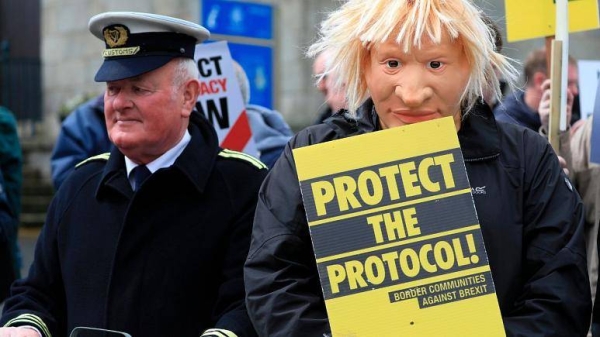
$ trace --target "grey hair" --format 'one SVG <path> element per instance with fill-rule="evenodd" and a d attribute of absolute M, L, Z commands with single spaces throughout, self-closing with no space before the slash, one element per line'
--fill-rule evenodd
<path fill-rule="evenodd" d="M 250 84 L 246 73 L 239 63 L 234 60 L 233 61 L 236 77 L 238 81 L 238 82 L 241 92 L 243 100 L 245 105 L 248 105 L 250 100 Z"/>
<path fill-rule="evenodd" d="M 191 79 L 199 79 L 199 71 L 198 67 L 196 63 L 193 59 L 185 58 L 177 58 L 172 62 L 175 62 L 175 66 L 173 78 L 173 85 L 176 91 L 182 85 L 186 82 Z"/>

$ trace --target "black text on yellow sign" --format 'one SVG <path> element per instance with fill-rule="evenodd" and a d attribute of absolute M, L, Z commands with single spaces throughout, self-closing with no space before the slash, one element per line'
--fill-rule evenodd
<path fill-rule="evenodd" d="M 468 223 L 470 227 L 479 223 L 475 214 L 468 212 L 456 212 L 466 207 L 473 207 L 473 200 L 469 189 L 463 189 L 446 194 L 443 198 L 432 197 L 427 200 L 415 200 L 403 205 L 402 203 L 367 211 L 362 214 L 352 214 L 340 217 L 336 221 L 328 222 L 324 220 L 322 224 L 310 227 L 315 254 L 318 261 L 350 253 L 381 248 L 386 245 L 398 245 L 407 240 L 417 240 L 421 237 L 426 239 L 432 236 L 440 236 L 462 230 Z M 353 240 L 343 240 L 343 238 L 352 235 Z"/>
<path fill-rule="evenodd" d="M 487 272 L 479 273 L 428 284 L 400 290 L 393 291 L 388 294 L 390 303 L 402 302 L 408 300 L 417 299 L 421 309 L 456 301 L 486 295 L 495 291 L 491 276 L 491 272 Z"/>
<path fill-rule="evenodd" d="M 478 267 L 482 261 L 478 253 L 484 251 L 482 246 L 478 247 L 476 241 L 482 242 L 481 238 L 475 239 L 474 235 L 478 235 L 478 232 L 468 233 L 460 233 L 385 249 L 320 264 L 319 270 L 328 281 L 328 286 L 324 288 L 324 294 L 326 298 L 344 296 L 378 287 L 395 284 L 399 282 L 403 283 L 422 279 L 445 273 L 453 272 Z"/>
<path fill-rule="evenodd" d="M 317 217 L 328 216 L 328 207 L 333 207 L 333 212 L 357 211 L 366 208 L 376 206 L 384 201 L 395 202 L 413 198 L 417 198 L 425 194 L 440 193 L 455 188 L 456 184 L 454 179 L 452 165 L 455 161 L 453 152 L 393 164 L 372 169 L 365 169 L 356 175 L 346 174 L 315 181 L 310 184 Z"/>

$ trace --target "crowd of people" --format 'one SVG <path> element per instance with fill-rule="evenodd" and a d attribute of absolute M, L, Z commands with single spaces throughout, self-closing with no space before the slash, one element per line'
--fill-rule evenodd
<path fill-rule="evenodd" d="M 320 26 L 319 38 L 308 49 L 318 90 L 326 99 L 315 123 L 294 135 L 279 112 L 249 103 L 249 81 L 239 64 L 233 63 L 253 134 L 260 151 L 260 159 L 220 147 L 214 128 L 194 106 L 200 91 L 198 68 L 194 60 L 195 45 L 206 40 L 210 33 L 200 25 L 170 17 L 146 13 L 110 12 L 95 15 L 89 22 L 89 31 L 105 44 L 104 59 L 93 80 L 107 84 L 104 93 L 77 108 L 64 121 L 51 158 L 52 176 L 56 191 L 36 245 L 33 262 L 25 278 L 18 274 L 20 258 L 16 237 L 20 208 L 21 158 L 14 120 L 2 121 L 6 111 L 0 110 L 0 125 L 4 131 L 0 146 L 0 302 L 6 298 L 0 322 L 0 337 L 40 337 L 65 336 L 78 327 L 91 327 L 125 332 L 135 337 L 172 336 L 232 337 L 255 336 L 334 336 L 327 314 L 293 154 L 293 149 L 449 116 L 454 123 L 471 186 L 486 186 L 487 194 L 473 194 L 506 336 L 599 336 L 592 313 L 598 277 L 598 226 L 600 219 L 600 165 L 590 162 L 591 117 L 584 121 L 573 106 L 579 96 L 576 59 L 570 57 L 567 94 L 569 128 L 561 136 L 561 150 L 556 154 L 547 141 L 551 94 L 545 49 L 534 50 L 524 63 L 523 90 L 518 89 L 516 67 L 502 52 L 500 30 L 471 0 L 348 0 L 330 13 Z M 515 89 L 505 97 L 504 85 Z"/>

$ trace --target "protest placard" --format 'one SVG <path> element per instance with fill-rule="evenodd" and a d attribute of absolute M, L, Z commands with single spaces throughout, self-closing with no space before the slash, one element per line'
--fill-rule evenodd
<path fill-rule="evenodd" d="M 507 32 L 507 40 L 511 42 L 555 35 L 556 25 L 556 4 L 555 0 L 505 0 Z M 568 5 L 568 14 L 569 32 L 575 32 L 599 28 L 600 24 L 598 10 L 598 0 L 569 0 Z"/>
<path fill-rule="evenodd" d="M 454 121 L 449 117 L 295 149 L 293 151 L 329 321 L 334 337 L 357 336 L 505 336 L 494 285 L 457 135 Z"/>
<path fill-rule="evenodd" d="M 223 41 L 196 45 L 195 57 L 200 73 L 199 79 L 201 83 L 200 92 L 195 108 L 206 117 L 216 130 L 221 147 L 242 152 L 259 157 L 255 143 L 252 137 L 252 133 L 238 82 L 227 42 Z"/>
<path fill-rule="evenodd" d="M 581 119 L 586 119 L 593 115 L 596 98 L 596 93 L 598 85 L 600 81 L 600 60 L 579 60 L 577 64 L 579 80 L 578 85 L 579 93 L 580 115 Z"/>

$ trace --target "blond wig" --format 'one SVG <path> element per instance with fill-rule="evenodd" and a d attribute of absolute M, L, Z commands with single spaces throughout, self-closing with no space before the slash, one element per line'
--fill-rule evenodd
<path fill-rule="evenodd" d="M 370 56 L 370 49 L 393 38 L 407 54 L 414 48 L 420 48 L 424 37 L 428 38 L 434 43 L 441 43 L 443 31 L 447 33 L 451 40 L 462 44 L 470 69 L 470 76 L 461 98 L 461 102 L 468 112 L 486 91 L 500 100 L 499 78 L 504 78 L 512 87 L 519 74 L 511 64 L 509 59 L 495 51 L 495 32 L 482 18 L 482 12 L 469 0 L 350 0 L 345 2 L 321 23 L 319 40 L 309 47 L 307 54 L 310 58 L 326 50 L 330 58 L 327 71 L 335 73 L 338 80 L 335 85 L 341 88 L 345 85 L 348 109 L 354 115 L 358 108 L 369 96 L 364 75 L 364 71 Z"/>

